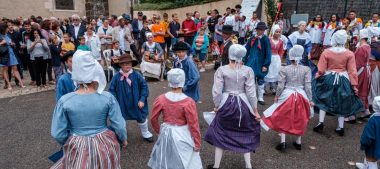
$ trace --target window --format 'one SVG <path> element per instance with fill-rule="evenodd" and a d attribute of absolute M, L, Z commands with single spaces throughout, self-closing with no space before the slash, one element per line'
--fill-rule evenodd
<path fill-rule="evenodd" d="M 74 0 L 55 0 L 55 9 L 60 10 L 74 10 Z"/>

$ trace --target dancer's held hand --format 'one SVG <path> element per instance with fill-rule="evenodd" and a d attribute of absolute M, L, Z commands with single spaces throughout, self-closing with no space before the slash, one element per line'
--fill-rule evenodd
<path fill-rule="evenodd" d="M 353 88 L 355 95 L 358 95 L 358 91 L 359 92 L 357 88 L 355 87 Z"/>
<path fill-rule="evenodd" d="M 138 104 L 138 106 L 141 110 L 144 106 L 144 103 L 140 101 Z"/>
<path fill-rule="evenodd" d="M 127 140 L 123 141 L 122 146 L 123 148 L 127 148 L 125 147 L 129 144 L 128 143 Z"/>
<path fill-rule="evenodd" d="M 215 113 L 218 111 L 218 108 L 215 107 L 213 110 Z"/>
<path fill-rule="evenodd" d="M 262 67 L 262 72 L 267 72 L 267 68 L 266 67 Z"/>
<path fill-rule="evenodd" d="M 257 108 L 254 108 L 255 114 L 255 120 L 259 122 L 261 119 L 261 117 L 259 113 L 258 112 Z"/>
<path fill-rule="evenodd" d="M 278 96 L 275 96 L 274 99 L 274 103 L 277 103 L 278 101 Z"/>
<path fill-rule="evenodd" d="M 314 106 L 314 102 L 310 101 L 309 103 L 312 108 Z"/>

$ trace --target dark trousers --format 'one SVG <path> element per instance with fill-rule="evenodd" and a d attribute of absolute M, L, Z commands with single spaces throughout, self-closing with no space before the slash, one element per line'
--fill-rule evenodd
<path fill-rule="evenodd" d="M 48 79 L 49 81 L 53 81 L 52 71 L 53 73 L 52 68 L 52 60 L 51 59 L 47 59 L 46 61 L 47 65 L 47 71 Z"/>
<path fill-rule="evenodd" d="M 187 36 L 185 37 L 184 38 L 185 42 L 187 43 L 191 46 L 193 43 L 194 36 Z"/>
<path fill-rule="evenodd" d="M 166 51 L 169 52 L 170 50 L 172 38 L 170 37 L 165 37 Z M 164 50 L 165 52 L 165 49 Z"/>
<path fill-rule="evenodd" d="M 24 70 L 28 70 L 31 78 L 31 81 L 36 81 L 35 79 L 35 75 L 32 63 L 30 59 L 30 55 L 28 54 L 23 54 L 22 56 L 23 68 Z"/>
<path fill-rule="evenodd" d="M 44 57 L 36 57 L 34 61 L 32 61 L 32 63 L 35 75 L 35 78 L 37 86 L 46 85 L 46 79 L 47 65 L 47 61 L 42 58 Z"/>
<path fill-rule="evenodd" d="M 240 37 L 238 38 L 238 42 L 240 45 L 244 45 L 245 43 L 245 38 L 244 37 Z"/>

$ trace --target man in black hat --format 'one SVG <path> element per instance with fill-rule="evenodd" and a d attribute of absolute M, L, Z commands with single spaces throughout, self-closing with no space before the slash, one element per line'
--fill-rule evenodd
<path fill-rule="evenodd" d="M 264 88 L 264 82 L 265 84 L 264 77 L 267 75 L 269 66 L 271 62 L 271 47 L 269 39 L 264 33 L 267 28 L 266 24 L 263 22 L 259 22 L 256 27 L 256 35 L 250 38 L 247 43 L 246 45 L 247 53 L 244 59 L 243 60 L 246 66 L 248 66 L 252 68 L 255 74 L 258 86 L 258 103 L 262 105 L 265 105 L 264 98 L 263 100 Z"/>
<path fill-rule="evenodd" d="M 57 82 L 56 95 L 56 101 L 58 101 L 62 96 L 75 90 L 75 86 L 73 81 L 71 77 L 72 65 L 72 58 L 74 54 L 74 51 L 68 51 L 61 57 L 61 61 L 65 63 L 65 67 L 67 67 L 66 73 L 60 76 Z"/>
<path fill-rule="evenodd" d="M 232 40 L 231 36 L 237 32 L 234 32 L 233 30 L 233 26 L 231 25 L 223 25 L 222 30 L 221 30 L 224 41 L 224 42 L 221 47 L 222 54 L 221 57 L 222 61 L 222 65 L 227 65 L 229 64 L 229 60 L 228 56 L 229 52 L 229 47 L 234 43 L 230 40 Z"/>

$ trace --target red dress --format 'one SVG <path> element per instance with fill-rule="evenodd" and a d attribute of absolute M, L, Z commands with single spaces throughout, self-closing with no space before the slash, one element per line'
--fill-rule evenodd
<path fill-rule="evenodd" d="M 358 95 L 366 109 L 368 109 L 368 97 L 371 84 L 371 73 L 369 65 L 369 59 L 371 55 L 371 49 L 369 45 L 363 45 L 356 49 L 355 54 L 356 68 L 358 72 L 358 83 L 357 88 L 359 92 L 359 94 Z"/>

